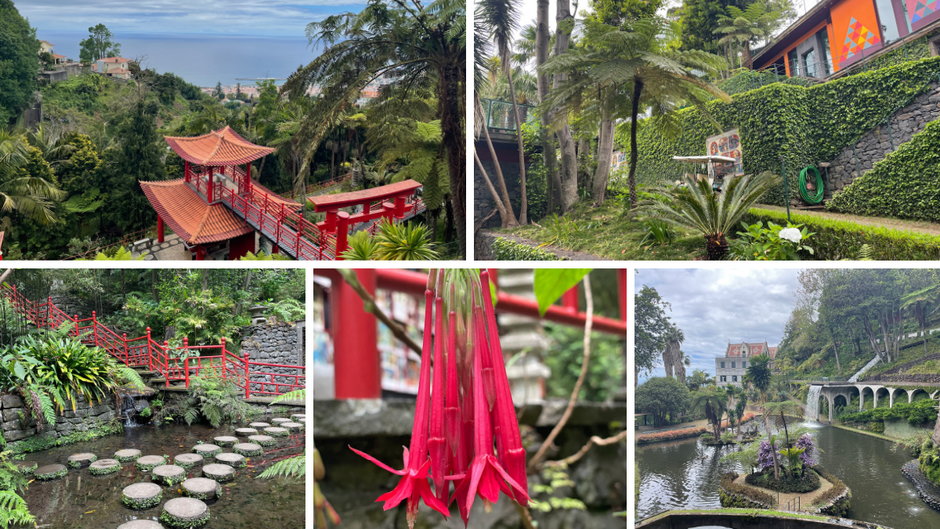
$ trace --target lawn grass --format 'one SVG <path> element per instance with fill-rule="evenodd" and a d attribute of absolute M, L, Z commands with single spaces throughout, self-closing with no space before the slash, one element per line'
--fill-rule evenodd
<path fill-rule="evenodd" d="M 496 233 L 506 233 L 534 241 L 541 245 L 549 245 L 568 250 L 587 253 L 606 258 L 621 260 L 696 260 L 704 257 L 704 240 L 701 235 L 690 232 L 677 232 L 673 242 L 660 245 L 649 243 L 642 244 L 647 232 L 643 223 L 631 216 L 619 201 L 609 200 L 602 205 L 597 207 L 581 203 L 563 217 L 548 217 L 535 224 L 500 230 Z"/>

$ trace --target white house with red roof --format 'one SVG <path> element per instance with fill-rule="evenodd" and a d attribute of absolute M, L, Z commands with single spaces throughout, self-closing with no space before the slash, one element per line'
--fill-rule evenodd
<path fill-rule="evenodd" d="M 131 75 L 129 67 L 131 59 L 120 57 L 108 57 L 106 58 L 98 59 L 91 67 L 94 72 L 112 77 L 124 79 L 130 79 Z"/>
<path fill-rule="evenodd" d="M 742 386 L 749 360 L 760 355 L 768 355 L 773 361 L 777 352 L 777 346 L 770 346 L 766 342 L 750 343 L 746 342 L 738 343 L 729 343 L 724 356 L 716 358 L 716 383 L 720 386 Z"/>

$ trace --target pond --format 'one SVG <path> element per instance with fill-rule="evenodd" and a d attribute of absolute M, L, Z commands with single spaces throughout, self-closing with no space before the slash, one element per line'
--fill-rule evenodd
<path fill-rule="evenodd" d="M 141 519 L 157 520 L 161 512 L 161 506 L 136 512 L 122 505 L 121 490 L 132 483 L 150 481 L 150 475 L 138 471 L 132 463 L 126 463 L 118 473 L 94 477 L 87 469 L 71 470 L 66 477 L 48 482 L 33 481 L 24 495 L 39 527 L 81 529 L 110 529 L 130 520 Z M 294 434 L 265 449 L 265 455 L 250 458 L 247 468 L 238 470 L 236 480 L 222 485 L 222 497 L 214 502 L 208 502 L 211 517 L 206 529 L 255 529 L 259 528 L 298 529 L 304 527 L 305 499 L 303 480 L 275 479 L 256 479 L 257 475 L 275 461 L 302 453 L 304 449 L 304 434 Z M 84 452 L 94 453 L 101 459 L 112 457 L 115 451 L 122 448 L 138 448 L 145 454 L 173 456 L 191 451 L 198 442 L 211 442 L 213 437 L 233 434 L 234 426 L 215 429 L 205 426 L 168 425 L 158 428 L 147 426 L 127 428 L 123 434 L 51 449 L 26 455 L 25 459 L 42 465 L 54 463 L 66 464 L 68 455 Z M 164 487 L 163 502 L 181 495 L 177 488 Z M 189 477 L 199 476 L 201 464 L 187 472 Z"/>
<path fill-rule="evenodd" d="M 814 433 L 821 449 L 820 462 L 828 471 L 842 479 L 852 490 L 850 518 L 882 524 L 898 529 L 919 528 L 940 528 L 940 513 L 929 508 L 918 497 L 913 487 L 900 471 L 902 465 L 912 459 L 905 449 L 885 440 L 828 426 L 815 425 Z M 742 470 L 734 463 L 720 462 L 721 457 L 731 451 L 731 447 L 716 448 L 706 446 L 696 439 L 638 447 L 636 456 L 640 482 L 637 516 L 641 520 L 665 510 L 694 508 L 711 509 L 720 508 L 718 483 L 721 473 Z"/>

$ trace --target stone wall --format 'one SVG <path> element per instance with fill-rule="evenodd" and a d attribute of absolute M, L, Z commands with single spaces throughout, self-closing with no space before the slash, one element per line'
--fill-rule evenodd
<path fill-rule="evenodd" d="M 109 400 L 91 406 L 81 398 L 77 403 L 76 410 L 67 409 L 57 416 L 55 425 L 45 427 L 43 432 L 37 432 L 35 422 L 30 419 L 21 396 L 10 394 L 0 396 L 0 425 L 4 439 L 8 442 L 21 441 L 37 435 L 49 436 L 55 438 L 61 437 L 77 431 L 85 431 L 112 421 L 116 416 L 114 402 Z"/>
<path fill-rule="evenodd" d="M 831 197 L 832 193 L 842 189 L 870 169 L 873 165 L 924 128 L 926 124 L 940 117 L 940 85 L 914 99 L 912 103 L 893 114 L 886 123 L 867 132 L 853 145 L 846 148 L 832 161 L 829 170 L 826 198 Z"/>
<path fill-rule="evenodd" d="M 305 322 L 288 323 L 278 322 L 268 322 L 243 328 L 240 355 L 248 354 L 251 361 L 272 364 L 290 365 L 301 366 L 305 365 L 304 344 Z M 300 374 L 297 369 L 293 369 L 277 367 L 258 368 L 266 373 L 273 373 L 283 375 L 293 375 Z M 274 377 L 274 382 L 294 384 L 294 377 Z M 271 382 L 270 376 L 253 375 L 252 382 Z"/>

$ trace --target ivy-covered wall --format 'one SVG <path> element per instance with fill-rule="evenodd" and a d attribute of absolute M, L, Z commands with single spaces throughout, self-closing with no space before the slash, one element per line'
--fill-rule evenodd
<path fill-rule="evenodd" d="M 940 57 L 932 57 L 846 77 L 808 87 L 776 83 L 735 95 L 731 102 L 713 101 L 705 105 L 705 112 L 697 108 L 681 109 L 676 114 L 676 134 L 668 134 L 650 119 L 641 123 L 638 138 L 639 159 L 637 169 L 639 183 L 650 184 L 672 181 L 691 169 L 690 165 L 670 160 L 674 155 L 702 155 L 705 150 L 705 138 L 722 131 L 737 128 L 741 134 L 745 171 L 749 173 L 768 171 L 780 174 L 784 166 L 790 178 L 790 198 L 797 197 L 796 180 L 799 169 L 807 165 L 832 160 L 843 148 L 856 142 L 864 133 L 882 122 L 940 79 Z M 629 148 L 629 123 L 618 127 L 616 139 L 621 148 Z M 784 204 L 783 186 L 767 195 L 763 201 L 776 204 Z"/>

